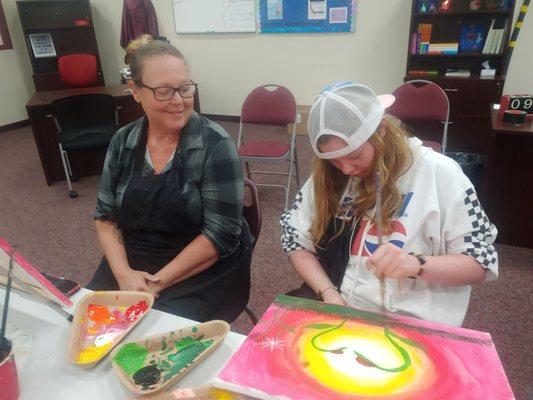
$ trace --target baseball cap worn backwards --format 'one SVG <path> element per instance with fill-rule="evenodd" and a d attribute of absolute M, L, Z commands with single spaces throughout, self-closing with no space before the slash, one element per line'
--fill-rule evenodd
<path fill-rule="evenodd" d="M 319 158 L 330 159 L 341 157 L 356 150 L 373 135 L 379 126 L 387 108 L 394 103 L 395 97 L 389 94 L 378 96 L 369 87 L 348 81 L 342 81 L 329 86 L 318 96 L 311 108 L 308 123 L 309 136 L 313 149 Z M 346 142 L 346 147 L 333 151 L 324 153 L 319 150 L 317 145 L 319 138 L 324 135 L 335 136 Z"/>

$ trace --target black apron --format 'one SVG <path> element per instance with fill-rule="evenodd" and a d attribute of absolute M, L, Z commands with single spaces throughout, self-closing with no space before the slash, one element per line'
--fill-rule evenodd
<path fill-rule="evenodd" d="M 201 227 L 190 218 L 185 209 L 185 204 L 180 191 L 182 185 L 180 173 L 183 160 L 178 146 L 170 169 L 163 173 L 143 175 L 147 137 L 145 128 L 136 150 L 133 174 L 124 194 L 118 220 L 118 226 L 122 233 L 129 265 L 133 269 L 155 274 L 172 260 L 201 233 Z M 213 265 L 200 273 L 169 287 L 161 292 L 154 305 L 156 309 L 202 322 L 213 319 L 221 319 L 231 322 L 242 312 L 248 301 L 250 289 L 250 268 L 252 248 L 252 240 L 248 226 L 243 217 L 240 244 L 231 255 L 220 259 Z M 104 256 L 91 282 L 87 287 L 94 290 L 117 290 L 118 284 Z"/>

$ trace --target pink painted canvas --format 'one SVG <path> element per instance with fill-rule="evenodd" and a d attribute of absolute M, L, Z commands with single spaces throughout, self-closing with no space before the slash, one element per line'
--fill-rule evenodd
<path fill-rule="evenodd" d="M 318 399 L 392 399 L 396 400 L 419 399 L 498 399 L 515 399 L 490 335 L 486 333 L 437 324 L 412 318 L 384 315 L 281 295 L 276 299 L 214 382 L 215 386 L 263 399 L 313 400 Z"/>

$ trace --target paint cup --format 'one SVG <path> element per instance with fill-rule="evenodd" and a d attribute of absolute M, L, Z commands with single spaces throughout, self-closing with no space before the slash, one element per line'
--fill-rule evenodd
<path fill-rule="evenodd" d="M 20 392 L 16 365 L 13 352 L 13 348 L 10 341 L 5 338 L 0 345 L 0 370 L 0 400 L 18 400 Z"/>

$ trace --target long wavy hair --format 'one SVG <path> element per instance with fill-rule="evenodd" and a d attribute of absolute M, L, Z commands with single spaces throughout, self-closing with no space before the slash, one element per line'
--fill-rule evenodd
<path fill-rule="evenodd" d="M 395 118 L 386 114 L 376 133 L 371 136 L 369 140 L 375 149 L 373 168 L 370 178 L 361 181 L 357 189 L 357 195 L 352 204 L 354 211 L 353 220 L 357 221 L 362 216 L 371 217 L 370 212 L 374 207 L 376 200 L 376 192 L 374 176 L 375 172 L 379 172 L 382 180 L 382 219 L 385 232 L 389 229 L 392 218 L 401 205 L 402 197 L 396 185 L 397 179 L 406 172 L 412 163 L 412 156 L 407 140 L 411 135 L 410 131 Z M 318 246 L 327 229 L 329 222 L 339 213 L 340 201 L 348 181 L 349 177 L 345 175 L 329 161 L 315 157 L 313 164 L 312 173 L 314 184 L 315 213 L 310 230 L 311 237 L 314 245 Z M 340 234 L 344 227 L 344 223 L 336 234 Z"/>

